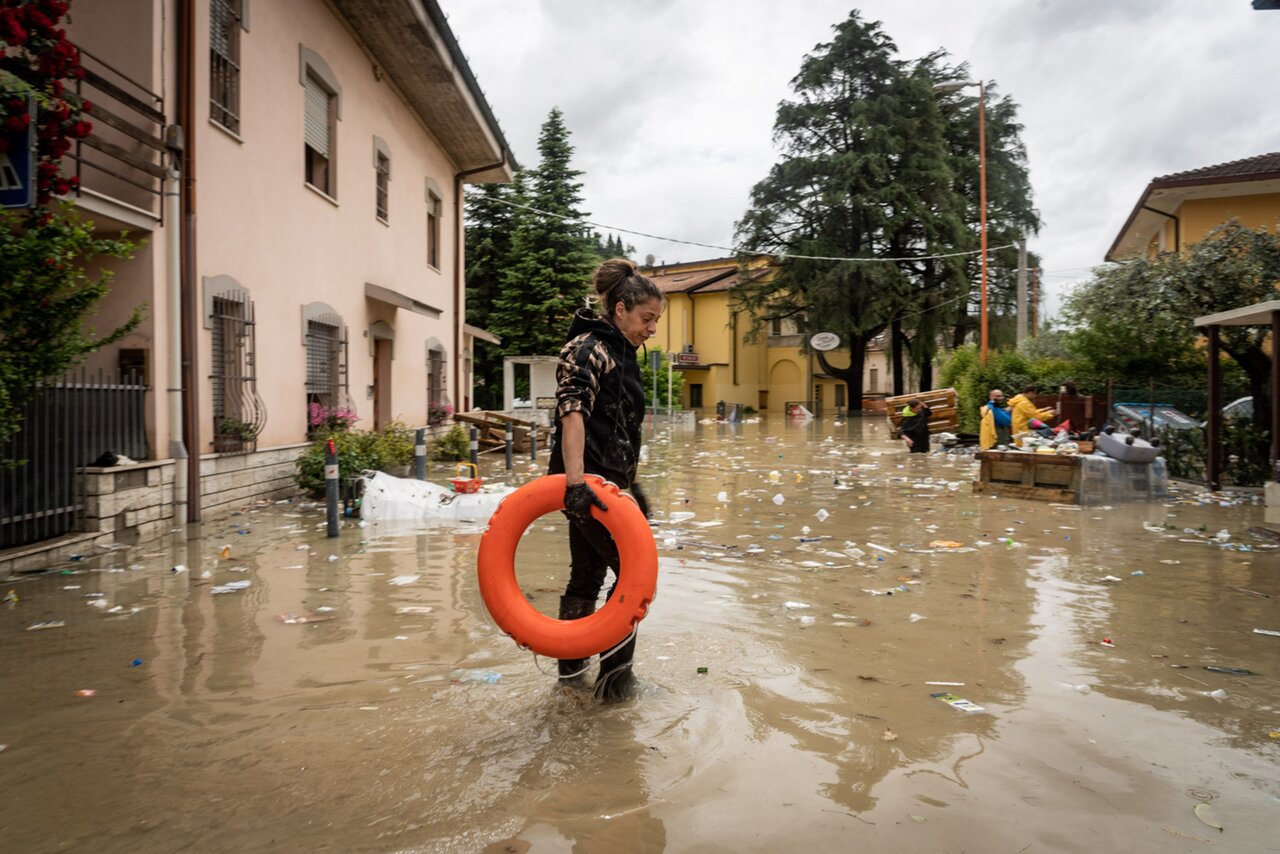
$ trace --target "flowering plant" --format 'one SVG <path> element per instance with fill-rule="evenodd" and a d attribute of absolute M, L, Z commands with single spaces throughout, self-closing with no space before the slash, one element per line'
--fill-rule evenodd
<path fill-rule="evenodd" d="M 434 424 L 438 423 L 453 415 L 454 410 L 451 404 L 447 402 L 437 401 L 431 401 L 428 407 L 428 419 L 429 423 Z"/>
<path fill-rule="evenodd" d="M 27 130 L 31 122 L 27 104 L 28 93 L 36 100 L 37 176 L 37 205 L 46 205 L 54 195 L 64 195 L 78 187 L 79 178 L 60 175 L 60 161 L 76 141 L 91 134 L 92 126 L 83 116 L 91 110 L 90 103 L 64 90 L 64 80 L 78 80 L 84 77 L 79 50 L 67 39 L 65 30 L 60 25 L 70 6 L 69 0 L 0 0 L 0 123 L 5 132 L 21 132 Z M 5 153 L 9 141 L 0 139 L 0 154 Z"/>
<path fill-rule="evenodd" d="M 341 407 L 328 408 L 319 403 L 313 402 L 308 405 L 308 425 L 314 430 L 321 429 L 329 431 L 346 432 L 360 419 L 355 411 Z"/>

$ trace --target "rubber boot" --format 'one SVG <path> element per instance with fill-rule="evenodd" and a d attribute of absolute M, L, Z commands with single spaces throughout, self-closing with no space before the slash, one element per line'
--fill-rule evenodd
<path fill-rule="evenodd" d="M 602 702 L 614 702 L 625 699 L 630 696 L 634 689 L 636 681 L 632 669 L 632 663 L 637 637 L 633 633 L 630 638 L 612 652 L 608 651 L 601 656 L 600 672 L 594 687 L 595 697 Z"/>
<path fill-rule="evenodd" d="M 558 665 L 560 684 L 578 688 L 586 688 L 586 671 L 590 659 L 576 659 L 574 660 L 559 660 Z M 596 601 L 563 595 L 560 600 L 559 619 L 564 620 L 578 619 L 592 615 L 596 608 Z"/>

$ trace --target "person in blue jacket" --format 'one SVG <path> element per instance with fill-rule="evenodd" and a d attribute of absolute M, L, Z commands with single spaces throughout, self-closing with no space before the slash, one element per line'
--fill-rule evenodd
<path fill-rule="evenodd" d="M 1006 404 L 1003 391 L 994 389 L 989 392 L 988 402 L 981 408 L 980 437 L 979 445 L 982 450 L 989 450 L 999 445 L 1007 445 L 1011 443 L 1011 435 L 1012 415 Z"/>

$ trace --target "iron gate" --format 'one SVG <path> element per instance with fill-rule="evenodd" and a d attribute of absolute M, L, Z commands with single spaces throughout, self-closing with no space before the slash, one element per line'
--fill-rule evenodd
<path fill-rule="evenodd" d="M 83 369 L 45 387 L 24 409 L 20 431 L 0 448 L 0 548 L 10 548 L 57 537 L 74 530 L 82 502 L 76 486 L 76 469 L 89 465 L 108 451 L 140 461 L 149 457 L 145 427 L 145 397 L 148 387 L 133 375 L 126 378 L 99 369 L 95 374 Z"/>

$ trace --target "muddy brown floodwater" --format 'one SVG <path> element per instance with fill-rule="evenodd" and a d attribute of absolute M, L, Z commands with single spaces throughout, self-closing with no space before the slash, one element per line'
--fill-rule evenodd
<path fill-rule="evenodd" d="M 1015 852 L 1280 851 L 1280 638 L 1253 629 L 1280 630 L 1280 553 L 1247 533 L 1263 514 L 1253 503 L 1223 505 L 1185 487 L 1166 503 L 1083 509 L 971 495 L 972 460 L 938 455 L 910 458 L 886 437 L 883 418 L 658 429 L 642 477 L 653 502 L 661 561 L 659 595 L 639 632 L 637 697 L 608 707 L 553 687 L 553 664 L 520 650 L 490 622 L 474 582 L 478 527 L 398 531 L 350 525 L 328 541 L 319 507 L 275 504 L 204 526 L 199 538 L 98 555 L 4 583 L 21 601 L 0 609 L 0 782 L 4 795 L 0 848 L 13 851 L 333 851 L 656 852 L 826 851 Z M 565 521 L 556 514 L 535 522 L 518 549 L 520 583 L 539 608 L 551 613 L 566 577 Z M 966 712 L 930 695 L 950 692 L 984 709 Z M 1205 670 L 1206 666 L 1248 669 L 1252 676 Z"/>

